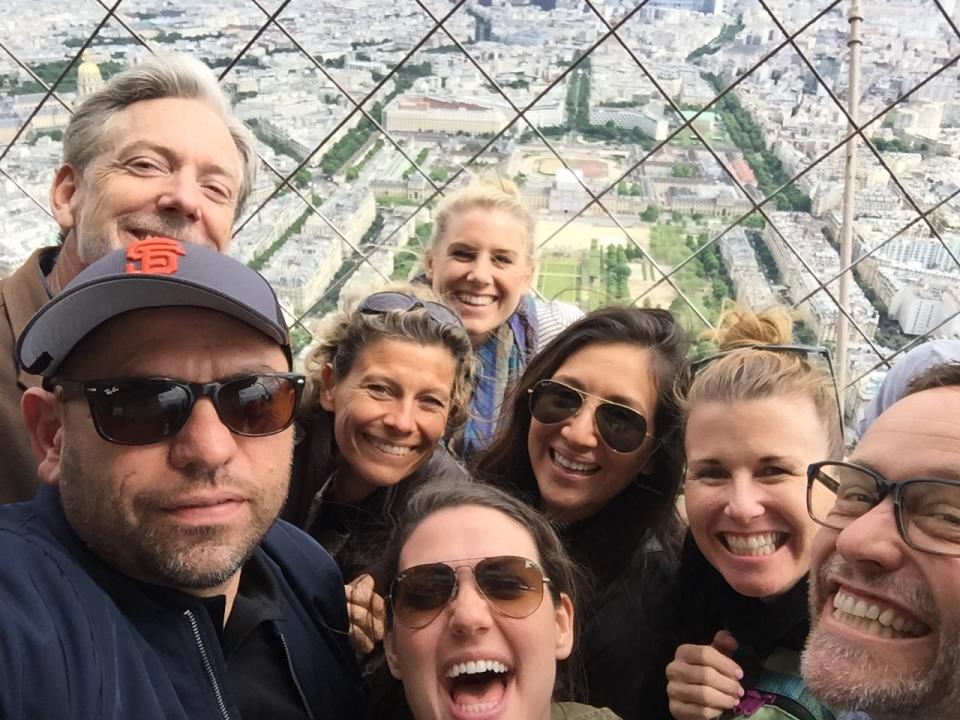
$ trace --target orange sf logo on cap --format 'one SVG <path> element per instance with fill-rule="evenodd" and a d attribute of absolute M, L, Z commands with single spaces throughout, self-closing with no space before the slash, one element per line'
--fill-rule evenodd
<path fill-rule="evenodd" d="M 178 257 L 186 254 L 179 242 L 173 239 L 152 237 L 131 243 L 128 247 L 126 256 L 129 261 L 125 267 L 125 272 L 132 274 L 156 274 L 165 275 L 176 274 L 178 267 Z M 139 268 L 134 264 L 139 262 Z"/>

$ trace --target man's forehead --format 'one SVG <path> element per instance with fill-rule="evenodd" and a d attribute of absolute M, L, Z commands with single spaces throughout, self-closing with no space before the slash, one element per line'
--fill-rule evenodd
<path fill-rule="evenodd" d="M 931 474 L 942 475 L 954 468 L 960 473 L 960 387 L 944 387 L 924 391 L 907 396 L 888 408 L 870 427 L 850 459 L 868 465 L 894 480 Z"/>
<path fill-rule="evenodd" d="M 244 370 L 287 370 L 285 356 L 280 346 L 273 340 L 236 318 L 208 308 L 190 307 L 169 307 L 140 309 L 125 313 L 104 323 L 85 338 L 69 358 L 85 375 L 96 376 L 108 368 L 112 376 L 151 374 L 155 372 L 167 375 L 175 370 L 168 367 L 169 362 L 195 358 L 211 365 L 235 364 Z"/>

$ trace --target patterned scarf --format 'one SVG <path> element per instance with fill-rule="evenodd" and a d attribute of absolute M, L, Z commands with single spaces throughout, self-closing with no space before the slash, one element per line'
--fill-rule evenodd
<path fill-rule="evenodd" d="M 532 297 L 524 296 L 516 310 L 485 342 L 474 350 L 481 364 L 478 379 L 471 401 L 469 417 L 462 431 L 462 441 L 455 444 L 459 447 L 461 457 L 465 460 L 488 445 L 499 423 L 503 404 L 507 394 L 516 384 L 535 352 L 538 333 L 536 306 Z"/>

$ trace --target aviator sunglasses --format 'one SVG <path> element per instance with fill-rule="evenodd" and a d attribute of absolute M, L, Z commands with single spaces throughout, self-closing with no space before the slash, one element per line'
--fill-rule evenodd
<path fill-rule="evenodd" d="M 422 300 L 400 292 L 386 291 L 371 294 L 362 301 L 359 307 L 359 312 L 366 314 L 385 314 L 392 311 L 401 311 L 405 312 L 423 308 L 432 319 L 442 326 L 451 325 L 462 329 L 464 327 L 461 319 L 454 311 L 443 304 L 427 300 Z"/>
<path fill-rule="evenodd" d="M 387 599 L 394 617 L 401 625 L 413 629 L 423 629 L 439 616 L 446 606 L 456 598 L 459 587 L 457 572 L 463 566 L 471 569 L 479 592 L 495 611 L 507 617 L 517 619 L 524 618 L 535 612 L 542 602 L 545 584 L 550 582 L 535 561 L 517 556 L 497 556 L 480 559 L 472 568 L 466 560 L 432 563 L 414 566 L 398 574 L 391 584 Z"/>
<path fill-rule="evenodd" d="M 595 396 L 555 380 L 547 379 L 537 382 L 529 391 L 529 409 L 534 419 L 543 424 L 556 424 L 574 417 L 580 413 L 587 398 L 593 398 L 599 401 L 594 413 L 594 418 L 599 435 L 612 450 L 619 453 L 628 453 L 637 450 L 648 436 L 646 419 L 641 413 L 627 406 Z"/>
<path fill-rule="evenodd" d="M 205 396 L 211 400 L 222 423 L 234 433 L 246 436 L 265 436 L 280 432 L 291 424 L 304 387 L 304 376 L 289 373 L 264 373 L 237 377 L 222 382 L 192 383 L 166 378 L 134 378 L 81 381 L 54 379 L 45 384 L 48 389 L 62 388 L 63 398 L 84 396 L 87 400 L 94 427 L 103 439 L 115 444 L 132 445 L 152 444 L 174 436 L 185 424 L 196 402 Z"/>

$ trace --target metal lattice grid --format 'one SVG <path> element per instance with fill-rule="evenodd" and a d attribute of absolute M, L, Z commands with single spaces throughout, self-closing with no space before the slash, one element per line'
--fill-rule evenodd
<path fill-rule="evenodd" d="M 202 3 L 86 0 L 68 13 L 21 0 L 0 33 L 0 78 L 5 92 L 0 165 L 4 228 L 49 228 L 13 244 L 8 271 L 32 248 L 49 242 L 55 231 L 43 198 L 60 153 L 55 134 L 73 108 L 77 71 L 88 48 L 106 75 L 158 49 L 195 54 L 213 68 L 259 139 L 261 178 L 235 234 L 233 254 L 265 271 L 286 303 L 300 345 L 308 344 L 313 322 L 334 306 L 342 289 L 362 289 L 408 273 L 429 231 L 430 209 L 439 197 L 474 173 L 497 169 L 525 182 L 524 194 L 539 212 L 540 294 L 574 300 L 588 308 L 617 296 L 636 303 L 672 307 L 693 334 L 711 326 L 734 298 L 755 309 L 777 301 L 793 304 L 812 338 L 833 345 L 839 316 L 849 320 L 851 345 L 847 390 L 854 394 L 873 371 L 932 334 L 954 334 L 960 327 L 960 302 L 947 287 L 960 273 L 957 65 L 960 49 L 955 0 L 726 0 L 694 0 L 544 1 L 555 10 L 503 2 L 408 0 L 390 7 L 362 0 L 336 6 L 298 1 L 225 0 Z M 830 243 L 837 238 L 846 144 L 861 143 L 859 159 L 852 170 L 854 254 L 845 265 Z M 847 111 L 850 13 L 863 19 L 861 93 Z M 495 120 L 463 130 L 435 129 L 451 106 Z M 904 287 L 912 303 L 938 308 L 905 334 Z M 409 130 L 420 101 L 434 129 Z M 839 303 L 838 282 L 856 272 L 846 303 Z M 629 279 L 602 275 L 628 257 Z M 683 12 L 665 6 L 698 5 L 707 12 Z"/>

